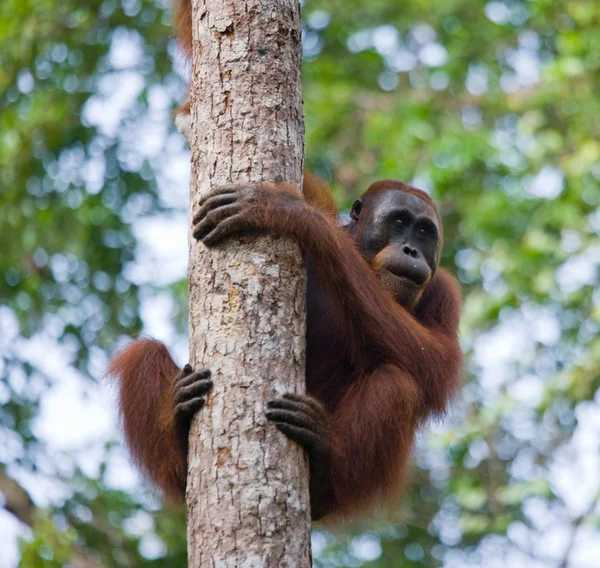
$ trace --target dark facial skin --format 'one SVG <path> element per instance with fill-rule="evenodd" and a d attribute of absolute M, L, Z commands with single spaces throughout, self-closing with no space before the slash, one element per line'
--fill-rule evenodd
<path fill-rule="evenodd" d="M 415 195 L 397 190 L 388 190 L 375 193 L 355 202 L 351 212 L 352 221 L 349 229 L 354 235 L 362 255 L 377 273 L 383 285 L 394 297 L 398 303 L 410 309 L 416 304 L 421 294 L 433 275 L 439 258 L 440 230 L 436 214 L 432 206 Z"/>

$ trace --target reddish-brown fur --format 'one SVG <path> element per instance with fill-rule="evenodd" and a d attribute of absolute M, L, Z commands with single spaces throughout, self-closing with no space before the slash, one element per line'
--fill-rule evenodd
<path fill-rule="evenodd" d="M 174 20 L 173 25 L 182 49 L 187 58 L 191 58 L 192 54 L 192 8 L 190 0 L 175 0 L 174 5 Z"/>
<path fill-rule="evenodd" d="M 268 197 L 257 202 L 249 216 L 258 227 L 295 238 L 303 247 L 309 263 L 307 354 L 307 392 L 324 404 L 331 416 L 331 467 L 328 477 L 317 482 L 324 511 L 346 513 L 387 499 L 398 492 L 412 446 L 416 428 L 428 417 L 443 413 L 451 396 L 457 389 L 462 361 L 457 335 L 461 294 L 455 279 L 439 267 L 412 313 L 400 306 L 382 286 L 372 268 L 360 255 L 350 234 L 335 223 L 330 207 L 321 212 L 307 203 L 300 207 L 281 207 L 281 200 L 291 199 L 292 188 L 278 186 L 267 191 Z M 183 498 L 185 483 L 185 457 L 178 448 L 170 417 L 173 405 L 169 386 L 178 370 L 162 344 L 149 340 L 142 340 L 132 344 L 113 361 L 111 373 L 121 378 L 121 408 L 128 443 L 137 462 L 155 484 L 171 497 Z M 309 187 L 307 192 L 319 207 L 332 197 L 318 196 L 327 187 L 323 185 Z M 311 288 L 310 281 L 318 281 L 320 286 Z M 311 177 L 307 176 L 304 186 L 310 185 Z"/>
<path fill-rule="evenodd" d="M 119 408 L 126 440 L 134 462 L 150 480 L 164 491 L 166 495 L 180 495 L 185 492 L 186 478 L 186 456 L 182 451 L 176 436 L 172 421 L 171 382 L 179 370 L 162 343 L 151 339 L 142 339 L 132 343 L 112 360 L 109 367 L 108 375 L 119 378 Z"/>

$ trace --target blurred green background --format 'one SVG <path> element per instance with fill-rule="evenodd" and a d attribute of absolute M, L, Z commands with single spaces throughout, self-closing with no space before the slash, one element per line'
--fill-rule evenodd
<path fill-rule="evenodd" d="M 307 129 L 307 165 L 331 184 L 343 209 L 376 178 L 397 177 L 429 191 L 441 206 L 447 234 L 443 261 L 463 282 L 465 301 L 460 338 L 468 357 L 465 385 L 448 419 L 421 434 L 407 494 L 395 510 L 333 531 L 315 526 L 313 544 L 316 567 L 594 567 L 600 565 L 600 361 L 598 268 L 600 260 L 600 5 L 596 0 L 509 0 L 485 2 L 474 0 L 307 0 L 304 4 L 304 93 Z M 186 362 L 186 228 L 189 153 L 172 124 L 171 109 L 184 99 L 188 70 L 172 38 L 168 0 L 2 0 L 0 12 L 0 566 L 185 567 L 185 525 L 182 513 L 164 508 L 132 472 L 120 444 L 112 396 L 99 384 L 109 355 L 128 337 L 142 331 L 162 338 Z"/>

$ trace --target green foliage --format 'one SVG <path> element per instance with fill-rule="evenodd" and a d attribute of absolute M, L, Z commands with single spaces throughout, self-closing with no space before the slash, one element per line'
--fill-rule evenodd
<path fill-rule="evenodd" d="M 512 0 L 484 3 L 473 0 L 306 0 L 303 9 L 305 32 L 304 88 L 308 166 L 333 183 L 337 199 L 344 208 L 373 180 L 390 176 L 428 188 L 441 205 L 445 223 L 444 264 L 456 272 L 464 285 L 463 344 L 469 356 L 467 384 L 447 426 L 421 439 L 405 497 L 397 509 L 333 533 L 315 532 L 315 566 L 437 566 L 459 560 L 483 566 L 481 551 L 492 545 L 501 561 L 512 550 L 553 566 L 542 549 L 523 550 L 513 531 L 526 530 L 533 540 L 546 534 L 535 508 L 578 532 L 580 526 L 599 528 L 596 500 L 575 515 L 553 478 L 557 467 L 569 468 L 563 457 L 588 410 L 597 412 L 600 355 L 598 278 L 600 217 L 600 96 L 600 3 L 588 1 Z M 156 179 L 169 155 L 166 132 L 160 153 L 143 152 L 135 128 L 157 110 L 151 104 L 160 85 L 172 105 L 183 92 L 182 82 L 171 72 L 169 14 L 166 0 L 61 0 L 4 0 L 0 5 L 0 358 L 0 426 L 14 448 L 1 458 L 9 474 L 44 473 L 70 490 L 38 514 L 31 537 L 22 542 L 22 566 L 62 566 L 79 553 L 106 566 L 185 566 L 185 532 L 182 514 L 160 509 L 145 496 L 112 489 L 103 467 L 96 475 L 82 472 L 71 455 L 54 453 L 36 434 L 40 404 L 55 382 L 43 367 L 24 354 L 23 345 L 41 333 L 65 347 L 71 367 L 92 378 L 99 376 L 98 364 L 122 335 L 134 335 L 141 329 L 140 297 L 149 291 L 126 271 L 136 248 L 134 225 L 139 218 L 165 210 Z M 111 50 L 121 33 L 139 46 L 139 58 L 121 63 Z M 179 305 L 174 316 L 179 332 L 185 330 L 185 281 L 164 288 Z M 141 79 L 129 103 L 113 114 L 115 84 L 134 80 Z M 117 118 L 113 128 L 96 117 L 103 113 Z M 107 462 L 113 454 L 111 445 L 104 448 Z M 496 358 L 506 344 L 511 351 Z"/>
<path fill-rule="evenodd" d="M 37 522 L 35 526 L 35 536 L 30 540 L 22 542 L 21 552 L 22 554 L 21 561 L 23 565 L 34 568 L 54 567 L 59 568 L 65 564 L 71 559 L 73 552 L 73 547 L 76 541 L 76 531 L 70 528 L 63 532 L 59 531 L 51 519 L 41 517 Z"/>

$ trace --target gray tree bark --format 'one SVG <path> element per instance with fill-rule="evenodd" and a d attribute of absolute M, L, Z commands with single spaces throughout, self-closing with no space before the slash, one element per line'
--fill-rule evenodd
<path fill-rule="evenodd" d="M 305 274 L 297 244 L 272 236 L 234 238 L 209 251 L 189 237 L 190 361 L 195 368 L 208 367 L 213 371 L 214 388 L 204 409 L 195 418 L 190 435 L 187 494 L 189 567 L 198 568 L 253 568 L 310 567 L 310 521 L 307 460 L 302 449 L 285 438 L 263 417 L 267 399 L 285 392 L 305 392 Z M 304 128 L 300 78 L 301 50 L 299 0 L 193 0 L 194 33 L 191 125 L 192 171 L 191 194 L 192 214 L 200 196 L 212 188 L 230 182 L 284 180 L 301 188 L 304 141 Z"/>

